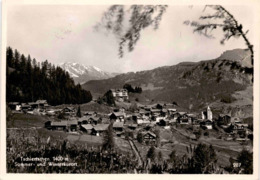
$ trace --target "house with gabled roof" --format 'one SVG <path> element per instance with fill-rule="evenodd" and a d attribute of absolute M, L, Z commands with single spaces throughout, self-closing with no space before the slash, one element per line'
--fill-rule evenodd
<path fill-rule="evenodd" d="M 78 121 L 76 120 L 69 120 L 71 121 L 67 121 L 67 124 L 69 131 L 77 131 Z"/>
<path fill-rule="evenodd" d="M 113 95 L 113 96 L 115 99 L 115 100 L 119 101 L 123 101 L 128 100 L 129 96 L 128 98 L 128 91 L 125 89 L 111 89 L 111 91 Z"/>
<path fill-rule="evenodd" d="M 145 141 L 145 144 L 154 145 L 156 141 L 156 136 L 153 132 L 149 131 L 144 131 L 146 132 L 142 132 L 143 140 L 144 143 Z"/>
<path fill-rule="evenodd" d="M 93 127 L 92 132 L 93 135 L 98 136 L 102 136 L 104 132 L 108 130 L 109 124 L 97 124 L 97 125 Z"/>
<path fill-rule="evenodd" d="M 113 129 L 116 131 L 121 131 L 121 133 L 124 129 L 124 122 L 114 122 L 113 125 Z"/>
<path fill-rule="evenodd" d="M 124 119 L 126 115 L 124 112 L 114 112 L 110 114 L 109 117 L 111 121 L 124 122 Z"/>
<path fill-rule="evenodd" d="M 81 131 L 87 133 L 87 134 L 91 134 L 92 133 L 93 125 L 89 124 L 84 124 L 80 126 Z"/>
<path fill-rule="evenodd" d="M 68 125 L 67 121 L 52 121 L 51 124 L 51 129 L 54 130 L 67 130 L 67 125 Z"/>

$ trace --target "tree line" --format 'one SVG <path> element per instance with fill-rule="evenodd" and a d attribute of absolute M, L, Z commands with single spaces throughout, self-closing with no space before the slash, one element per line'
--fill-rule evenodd
<path fill-rule="evenodd" d="M 69 76 L 68 72 L 66 72 L 61 68 L 50 63 L 46 60 L 43 62 L 37 62 L 35 58 L 32 59 L 30 55 L 26 56 L 22 54 L 15 49 L 14 52 L 11 47 L 7 47 L 7 52 L 6 56 L 7 60 L 6 72 L 7 77 L 6 90 L 6 98 L 7 102 L 33 102 L 39 99 L 46 99 L 50 105 L 69 104 L 77 104 L 86 103 L 92 100 L 92 96 L 90 92 L 82 89 L 80 84 L 75 85 L 74 80 Z"/>

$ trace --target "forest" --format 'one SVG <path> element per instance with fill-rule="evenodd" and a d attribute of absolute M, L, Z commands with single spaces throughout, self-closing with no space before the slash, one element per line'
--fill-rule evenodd
<path fill-rule="evenodd" d="M 7 61 L 6 70 L 6 102 L 33 102 L 39 99 L 45 99 L 50 105 L 71 104 L 80 104 L 89 102 L 92 100 L 92 96 L 90 92 L 82 89 L 80 84 L 75 84 L 73 79 L 69 76 L 68 72 L 66 72 L 61 68 L 50 63 L 46 60 L 43 62 L 38 62 L 34 57 L 33 60 L 29 54 L 27 57 L 23 54 L 21 54 L 15 49 L 14 51 L 11 47 L 7 47 L 7 52 L 6 56 Z"/>

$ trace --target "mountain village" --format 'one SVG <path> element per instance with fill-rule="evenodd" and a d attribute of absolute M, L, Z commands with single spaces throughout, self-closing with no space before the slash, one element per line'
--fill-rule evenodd
<path fill-rule="evenodd" d="M 210 106 L 206 107 L 204 111 L 195 113 L 180 111 L 178 105 L 174 103 L 156 103 L 148 105 L 138 104 L 136 108 L 130 111 L 123 107 L 113 107 L 110 113 L 91 111 L 83 111 L 78 115 L 79 107 L 67 106 L 61 109 L 50 106 L 46 100 L 38 100 L 35 102 L 24 103 L 12 102 L 8 104 L 13 113 L 24 113 L 36 116 L 48 117 L 48 120 L 44 122 L 40 128 L 44 128 L 51 132 L 63 132 L 67 134 L 67 139 L 69 142 L 80 141 L 88 144 L 92 144 L 96 141 L 101 141 L 109 130 L 109 126 L 112 125 L 113 136 L 119 141 L 120 139 L 128 142 L 134 154 L 141 159 L 146 148 L 153 146 L 163 150 L 171 148 L 170 144 L 178 144 L 179 139 L 173 135 L 169 136 L 164 134 L 176 133 L 186 138 L 187 143 L 184 147 L 197 142 L 202 137 L 210 139 L 205 141 L 210 143 L 211 139 L 221 142 L 237 142 L 246 146 L 248 141 L 252 140 L 253 133 L 248 124 L 244 123 L 237 117 L 232 117 L 228 114 L 220 114 L 213 116 Z M 129 97 L 128 93 L 126 89 L 110 89 L 116 102 L 123 102 L 128 101 Z M 59 114 L 63 114 L 63 117 L 58 119 Z M 125 145 L 118 143 L 119 147 Z"/>

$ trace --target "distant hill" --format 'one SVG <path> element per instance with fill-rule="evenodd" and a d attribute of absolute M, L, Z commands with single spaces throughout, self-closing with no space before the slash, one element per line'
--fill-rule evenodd
<path fill-rule="evenodd" d="M 111 73 L 103 71 L 100 69 L 94 66 L 87 66 L 82 64 L 69 62 L 65 62 L 67 63 L 62 63 L 57 66 L 59 66 L 64 70 L 68 72 L 70 76 L 74 79 L 75 83 L 81 83 L 79 84 L 85 83 L 90 80 L 95 80 L 106 79 L 116 76 L 114 75 L 118 75 L 115 73 Z"/>
<path fill-rule="evenodd" d="M 89 90 L 96 96 L 103 94 L 109 89 L 114 88 L 121 88 L 126 83 L 136 86 L 142 87 L 143 92 L 138 99 L 153 102 L 158 101 L 171 102 L 175 101 L 181 106 L 191 111 L 195 111 L 203 109 L 206 105 L 215 104 L 219 101 L 218 107 L 222 108 L 226 106 L 231 107 L 233 102 L 239 105 L 238 101 L 243 101 L 243 98 L 236 94 L 235 98 L 234 93 L 239 92 L 248 91 L 247 87 L 252 87 L 250 68 L 250 58 L 248 58 L 248 51 L 238 49 L 224 52 L 220 57 L 216 59 L 198 62 L 183 62 L 173 66 L 166 66 L 157 68 L 152 70 L 136 72 L 137 73 L 132 72 L 118 75 L 112 78 L 104 80 L 92 80 L 82 85 L 83 88 Z M 248 98 L 251 100 L 246 105 L 251 111 L 242 116 L 251 116 L 252 110 L 252 98 Z M 252 94 L 252 90 L 246 93 Z M 218 110 L 224 112 L 228 112 L 223 110 Z M 219 106 L 220 103 L 224 106 Z"/>

